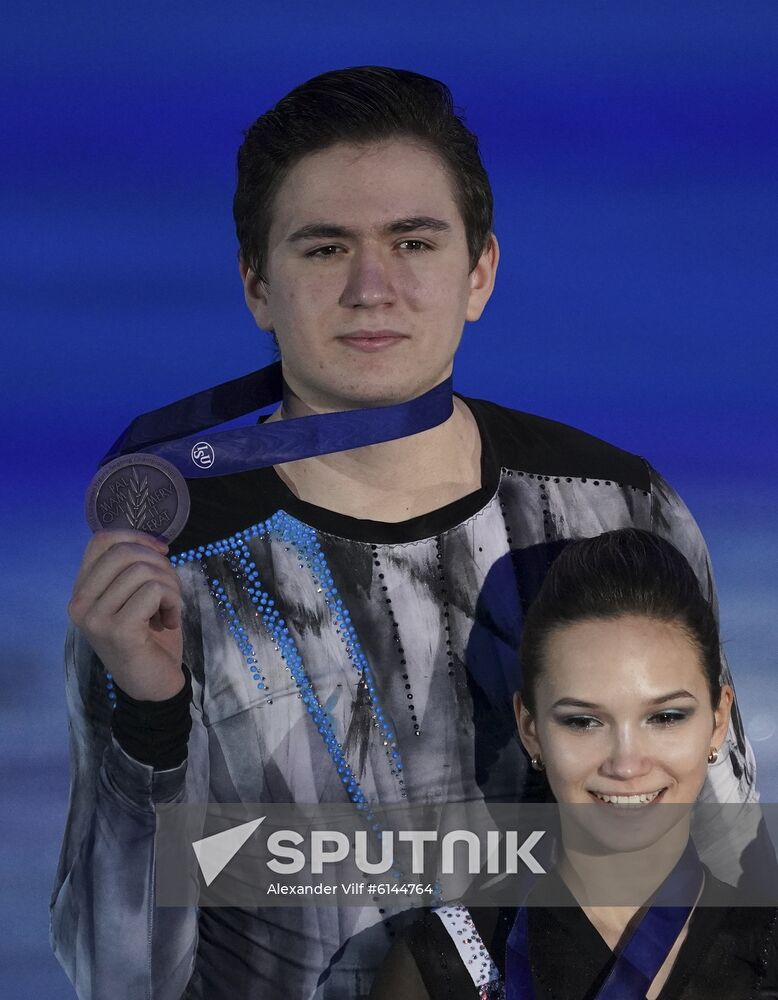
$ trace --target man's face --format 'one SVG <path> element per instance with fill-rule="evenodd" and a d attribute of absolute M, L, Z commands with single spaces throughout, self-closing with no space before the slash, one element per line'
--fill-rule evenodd
<path fill-rule="evenodd" d="M 307 156 L 291 169 L 276 195 L 268 243 L 265 285 L 241 264 L 247 302 L 259 326 L 274 331 L 280 349 L 286 381 L 297 396 L 314 408 L 341 409 L 363 405 L 385 405 L 416 397 L 449 375 L 465 321 L 478 319 L 491 293 L 497 261 L 497 241 L 492 241 L 471 273 L 465 231 L 446 169 L 435 154 L 407 140 L 397 140 L 360 146 L 341 144 Z"/>

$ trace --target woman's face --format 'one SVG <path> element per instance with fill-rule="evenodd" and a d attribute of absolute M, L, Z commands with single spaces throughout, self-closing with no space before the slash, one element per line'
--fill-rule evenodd
<path fill-rule="evenodd" d="M 589 620 L 558 627 L 546 639 L 544 666 L 536 684 L 535 716 L 530 715 L 517 693 L 515 707 L 521 739 L 530 755 L 540 754 L 550 785 L 558 803 L 597 803 L 613 818 L 627 810 L 644 812 L 652 803 L 694 803 L 705 780 L 709 748 L 719 749 L 725 739 L 733 695 L 730 687 L 723 687 L 719 708 L 713 712 L 699 652 L 680 625 L 636 615 L 625 615 L 616 619 Z"/>

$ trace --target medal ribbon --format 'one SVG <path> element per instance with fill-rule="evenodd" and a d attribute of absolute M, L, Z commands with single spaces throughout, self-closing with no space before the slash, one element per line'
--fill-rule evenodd
<path fill-rule="evenodd" d="M 693 843 L 689 840 L 681 858 L 654 895 L 651 906 L 644 915 L 617 956 L 609 974 L 594 1000 L 644 1000 L 651 983 L 664 963 L 693 908 L 687 901 L 696 897 L 702 883 L 703 870 Z M 528 907 L 521 906 L 506 944 L 506 1000 L 535 1000 L 529 952 Z"/>
<path fill-rule="evenodd" d="M 240 472 L 393 440 L 421 432 L 443 423 L 453 412 L 452 377 L 447 379 L 420 397 L 400 404 L 313 415 L 212 433 L 203 438 L 203 431 L 280 401 L 283 387 L 281 366 L 280 362 L 200 392 L 134 418 L 101 461 L 100 466 L 122 455 L 137 452 L 156 455 L 172 463 L 188 478 L 209 477 Z"/>

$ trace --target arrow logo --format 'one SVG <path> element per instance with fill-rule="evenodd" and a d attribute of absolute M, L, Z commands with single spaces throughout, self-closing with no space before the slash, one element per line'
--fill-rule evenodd
<path fill-rule="evenodd" d="M 197 858 L 206 886 L 210 885 L 266 817 L 259 818 L 194 842 L 192 846 Z"/>

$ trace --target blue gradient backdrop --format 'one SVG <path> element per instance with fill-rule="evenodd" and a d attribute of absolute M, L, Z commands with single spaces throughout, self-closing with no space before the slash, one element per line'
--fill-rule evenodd
<path fill-rule="evenodd" d="M 504 251 L 496 292 L 481 322 L 467 329 L 457 369 L 458 389 L 570 422 L 650 458 L 687 499 L 709 542 L 718 579 L 724 632 L 742 706 L 761 769 L 763 799 L 778 801 L 776 507 L 778 496 L 776 353 L 778 254 L 778 6 L 773 2 L 397 3 L 380 8 L 361 4 L 137 4 L 116 14 L 112 5 L 28 3 L 4 14 L 0 58 L 3 146 L 2 173 L 3 487 L 4 551 L 0 765 L 3 779 L 0 992 L 4 998 L 64 998 L 74 995 L 47 947 L 47 905 L 67 803 L 66 729 L 60 664 L 66 602 L 87 535 L 82 512 L 82 493 L 100 455 L 127 421 L 142 410 L 262 365 L 269 349 L 242 304 L 230 211 L 235 152 L 245 126 L 299 81 L 330 68 L 370 62 L 413 68 L 447 81 L 480 139 L 496 195 L 496 229 Z"/>

